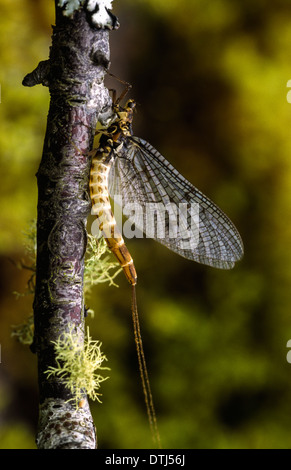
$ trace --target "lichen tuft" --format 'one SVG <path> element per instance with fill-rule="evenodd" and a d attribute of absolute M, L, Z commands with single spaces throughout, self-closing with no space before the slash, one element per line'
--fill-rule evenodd
<path fill-rule="evenodd" d="M 79 404 L 83 399 L 86 393 L 90 399 L 101 402 L 100 398 L 101 394 L 98 392 L 101 382 L 105 381 L 108 377 L 102 377 L 97 371 L 110 369 L 101 365 L 107 359 L 101 351 L 101 342 L 92 340 L 89 334 L 89 327 L 87 327 L 87 335 L 83 344 L 80 343 L 79 336 L 74 330 L 74 325 L 67 332 L 59 337 L 57 341 L 53 342 L 55 350 L 56 367 L 50 366 L 46 372 L 48 378 L 55 376 L 61 378 L 64 384 L 69 390 L 74 397 L 76 408 L 78 408 Z"/>
<path fill-rule="evenodd" d="M 111 253 L 103 237 L 97 240 L 94 236 L 88 234 L 88 240 L 85 264 L 84 277 L 84 294 L 88 295 L 94 285 L 107 282 L 111 285 L 118 287 L 118 286 L 114 281 L 115 277 L 122 271 L 118 262 L 112 259 Z M 109 256 L 104 256 L 107 252 Z"/>

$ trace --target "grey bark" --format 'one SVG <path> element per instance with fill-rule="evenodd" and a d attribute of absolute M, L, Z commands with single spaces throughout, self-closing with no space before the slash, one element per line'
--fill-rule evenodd
<path fill-rule="evenodd" d="M 109 63 L 109 30 L 117 26 L 116 18 L 108 11 L 108 22 L 105 26 L 96 28 L 90 21 L 90 16 L 85 6 L 81 6 L 71 17 L 65 17 L 56 0 L 56 25 L 53 29 L 52 44 L 48 61 L 42 61 L 35 70 L 24 78 L 23 83 L 26 87 L 40 83 L 49 87 L 51 98 L 42 158 L 37 174 L 38 194 L 37 229 L 37 262 L 34 310 L 35 333 L 33 347 L 38 357 L 39 419 L 36 441 L 38 448 L 96 448 L 95 429 L 87 400 L 82 408 L 76 409 L 74 400 L 68 401 L 72 396 L 58 377 L 47 378 L 45 372 L 49 366 L 55 366 L 55 355 L 52 343 L 74 323 L 80 341 L 84 343 L 84 315 L 83 282 L 84 258 L 86 247 L 86 221 L 91 205 L 87 190 L 90 165 L 90 150 L 93 142 L 94 130 L 100 113 L 106 110 L 111 104 L 108 92 L 103 83 L 105 73 Z"/>

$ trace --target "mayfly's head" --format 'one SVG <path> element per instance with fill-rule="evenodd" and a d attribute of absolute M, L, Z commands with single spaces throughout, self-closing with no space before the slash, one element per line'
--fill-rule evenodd
<path fill-rule="evenodd" d="M 127 120 L 126 117 L 128 116 L 132 116 L 133 110 L 134 110 L 136 106 L 136 102 L 132 99 L 131 99 L 127 101 L 124 107 L 118 106 L 120 105 L 115 106 L 114 110 L 118 115 L 120 119 Z"/>
<path fill-rule="evenodd" d="M 129 111 L 129 110 L 133 110 L 136 106 L 136 102 L 132 99 L 128 100 L 125 106 L 125 109 Z"/>
<path fill-rule="evenodd" d="M 136 104 L 134 100 L 130 99 L 131 100 L 128 100 L 124 108 L 118 108 L 120 109 L 118 113 L 118 124 L 119 128 L 124 136 L 130 136 L 132 133 L 132 127 L 131 127 L 133 119 L 133 114 Z"/>

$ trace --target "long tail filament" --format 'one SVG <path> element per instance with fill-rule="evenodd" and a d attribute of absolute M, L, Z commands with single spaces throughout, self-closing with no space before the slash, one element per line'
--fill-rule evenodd
<path fill-rule="evenodd" d="M 140 326 L 137 307 L 136 292 L 135 284 L 132 287 L 132 315 L 136 348 L 138 358 L 139 368 L 145 400 L 149 422 L 150 427 L 153 439 L 158 448 L 161 448 L 161 444 L 160 437 L 157 424 L 157 421 L 149 379 L 143 347 L 140 329 Z"/>

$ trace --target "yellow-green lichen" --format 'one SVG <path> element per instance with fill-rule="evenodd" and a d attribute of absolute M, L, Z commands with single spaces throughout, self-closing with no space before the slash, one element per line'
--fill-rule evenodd
<path fill-rule="evenodd" d="M 48 378 L 53 376 L 61 378 L 64 384 L 74 396 L 75 403 L 77 408 L 79 403 L 83 398 L 86 393 L 90 399 L 100 401 L 101 394 L 98 392 L 101 383 L 108 378 L 100 375 L 97 371 L 106 370 L 110 369 L 101 365 L 107 360 L 105 356 L 101 351 L 101 342 L 92 340 L 89 334 L 89 328 L 87 328 L 87 336 L 85 337 L 84 344 L 81 343 L 79 336 L 72 326 L 66 333 L 61 335 L 58 340 L 54 342 L 56 366 L 50 366 L 46 372 Z"/>
<path fill-rule="evenodd" d="M 33 314 L 32 314 L 28 317 L 27 321 L 21 324 L 16 325 L 12 326 L 13 332 L 12 330 L 11 336 L 17 338 L 19 342 L 25 345 L 30 345 L 33 343 L 34 333 L 34 321 Z"/>
<path fill-rule="evenodd" d="M 111 285 L 118 287 L 114 280 L 116 277 L 122 270 L 118 262 L 112 259 L 111 253 L 107 246 L 106 242 L 103 237 L 98 239 L 88 233 L 88 241 L 85 264 L 84 277 L 84 295 L 89 294 L 94 285 L 107 282 Z M 107 254 L 109 256 L 103 256 Z"/>
<path fill-rule="evenodd" d="M 25 262 L 21 260 L 15 264 L 18 269 L 25 269 L 33 273 L 28 280 L 26 289 L 24 293 L 14 292 L 14 295 L 19 298 L 20 297 L 31 294 L 34 294 L 35 290 L 36 261 L 36 221 L 32 220 L 27 230 L 28 231 L 23 232 L 24 238 L 24 246 L 26 257 L 29 259 Z"/>
<path fill-rule="evenodd" d="M 22 261 L 16 262 L 15 264 L 18 269 L 26 269 L 32 273 L 27 282 L 26 290 L 22 293 L 15 291 L 13 293 L 18 299 L 24 296 L 29 295 L 33 295 L 35 292 L 36 259 L 36 221 L 32 220 L 29 225 L 27 230 L 23 232 L 24 238 L 24 247 L 26 255 L 27 260 L 26 262 Z M 11 336 L 16 338 L 19 342 L 25 345 L 30 345 L 33 343 L 34 331 L 34 320 L 32 312 L 25 322 L 17 325 L 12 325 L 12 331 Z"/>
<path fill-rule="evenodd" d="M 118 262 L 113 259 L 104 238 L 98 240 L 88 233 L 88 241 L 87 248 L 84 271 L 84 296 L 89 295 L 93 287 L 98 284 L 107 282 L 113 286 L 118 287 L 114 280 L 118 274 L 122 271 Z M 29 294 L 34 295 L 35 291 L 36 255 L 36 221 L 33 219 L 24 235 L 25 239 L 24 244 L 25 251 L 28 259 L 27 262 L 20 261 L 15 265 L 20 269 L 25 269 L 32 272 L 27 284 L 26 289 L 24 293 L 14 291 L 14 295 L 18 298 Z M 18 325 L 12 326 L 12 336 L 16 337 L 21 343 L 30 345 L 33 341 L 33 314 L 28 319 L 26 323 L 22 323 Z M 94 317 L 94 311 L 90 308 L 87 313 Z"/>

